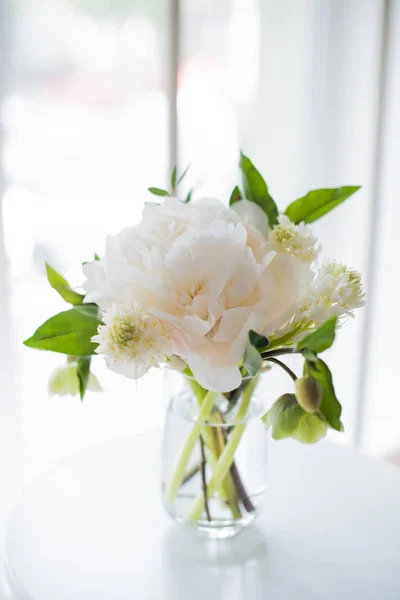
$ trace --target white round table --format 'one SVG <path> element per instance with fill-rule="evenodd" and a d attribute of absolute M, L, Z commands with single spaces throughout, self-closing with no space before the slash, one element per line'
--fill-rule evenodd
<path fill-rule="evenodd" d="M 266 600 L 356 600 L 363 599 L 398 600 L 400 596 L 400 469 L 368 459 L 353 450 L 325 443 L 309 447 L 290 442 L 271 443 L 269 493 L 265 512 L 255 524 L 237 537 L 229 540 L 208 541 L 176 525 L 164 514 L 159 494 L 159 434 L 152 433 L 124 438 L 90 447 L 56 464 L 28 487 L 16 503 L 9 522 L 6 544 L 6 573 L 14 600 Z"/>

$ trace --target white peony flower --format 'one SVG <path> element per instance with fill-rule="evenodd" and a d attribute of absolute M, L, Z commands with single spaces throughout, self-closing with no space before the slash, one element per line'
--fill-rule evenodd
<path fill-rule="evenodd" d="M 151 247 L 157 246 L 164 251 L 168 250 L 171 244 L 188 231 L 199 231 L 206 228 L 214 221 L 219 220 L 224 222 L 237 224 L 241 221 L 238 216 L 217 199 L 203 198 L 191 203 L 185 204 L 173 197 L 167 197 L 163 204 L 147 203 L 144 209 L 142 222 L 137 228 L 142 240 Z"/>
<path fill-rule="evenodd" d="M 123 307 L 113 304 L 110 309 L 106 310 L 103 314 L 104 325 L 99 326 L 98 334 L 92 338 L 92 341 L 99 344 L 96 350 L 97 354 L 103 354 L 109 368 L 128 377 L 136 379 L 141 377 L 152 367 L 160 367 L 161 363 L 165 363 L 173 352 L 173 327 L 166 323 L 143 311 L 134 307 Z"/>
<path fill-rule="evenodd" d="M 291 222 L 289 218 L 285 215 L 280 215 L 277 224 L 269 234 L 268 240 L 275 245 L 279 246 L 286 252 L 294 256 L 303 262 L 310 263 L 315 262 L 320 249 L 317 244 L 317 239 L 313 234 L 310 227 L 302 223 L 297 225 Z"/>
<path fill-rule="evenodd" d="M 141 226 L 124 230 L 121 234 L 107 240 L 106 250 L 102 264 L 95 266 L 95 285 L 91 279 L 91 269 L 85 269 L 89 279 L 84 286 L 91 291 L 86 300 L 96 300 L 106 312 L 104 317 L 106 325 L 94 339 L 100 343 L 99 351 L 105 353 L 112 368 L 136 377 L 148 370 L 153 363 L 156 367 L 173 353 L 186 360 L 196 379 L 206 389 L 225 392 L 237 388 L 241 381 L 239 364 L 244 352 L 250 329 L 268 332 L 281 325 L 292 314 L 296 299 L 304 293 L 304 285 L 312 276 L 309 267 L 287 253 L 268 251 L 264 238 L 253 228 L 246 228 L 233 213 L 218 203 L 206 201 L 200 207 L 179 204 L 180 226 L 172 233 L 162 206 L 152 207 L 150 216 L 146 210 Z M 120 331 L 118 308 L 109 312 L 113 302 L 120 306 L 136 306 L 137 312 L 123 311 L 123 322 L 129 333 L 141 327 L 137 320 L 143 314 L 164 325 L 156 339 L 157 354 L 147 352 L 145 344 L 137 346 L 131 339 L 128 344 L 123 335 L 121 343 L 116 343 L 113 335 L 115 318 Z M 166 211 L 175 210 L 175 203 L 168 202 Z M 213 214 L 223 218 L 212 220 Z M 176 331 L 171 341 L 171 331 Z"/>

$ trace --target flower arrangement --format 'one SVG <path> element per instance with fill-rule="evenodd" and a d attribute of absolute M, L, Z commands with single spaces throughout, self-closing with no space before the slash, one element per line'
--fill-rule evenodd
<path fill-rule="evenodd" d="M 65 354 L 68 363 L 52 377 L 51 388 L 57 392 L 79 391 L 82 399 L 88 386 L 99 387 L 89 370 L 94 354 L 101 354 L 111 370 L 137 380 L 151 369 L 163 366 L 180 370 L 190 377 L 199 399 L 201 418 L 206 420 L 218 393 L 230 398 L 246 387 L 250 398 L 261 371 L 272 366 L 282 368 L 294 382 L 294 391 L 279 397 L 263 418 L 275 439 L 290 437 L 306 442 L 315 442 L 325 435 L 328 428 L 342 431 L 341 406 L 336 396 L 329 368 L 319 355 L 333 344 L 336 328 L 365 303 L 360 273 L 332 260 L 318 264 L 319 244 L 309 225 L 340 204 L 358 190 L 357 186 L 313 190 L 290 204 L 280 213 L 263 178 L 248 158 L 241 153 L 240 166 L 243 184 L 233 190 L 228 207 L 218 200 L 206 198 L 192 201 L 192 191 L 183 201 L 177 198 L 176 188 L 181 181 L 173 172 L 170 191 L 149 187 L 159 201 L 146 203 L 141 223 L 107 238 L 104 256 L 83 265 L 85 278 L 81 293 L 73 289 L 63 277 L 47 264 L 48 283 L 73 307 L 47 320 L 24 344 L 28 346 Z M 171 500 L 181 484 L 190 446 L 202 433 L 200 427 L 182 451 L 169 490 Z M 283 361 L 282 356 L 296 353 L 304 358 L 303 374 L 298 378 Z M 232 464 L 233 447 L 224 465 L 213 477 L 210 486 L 218 487 Z M 192 514 L 198 516 L 205 506 L 201 498 Z M 245 402 L 239 410 L 246 411 Z"/>

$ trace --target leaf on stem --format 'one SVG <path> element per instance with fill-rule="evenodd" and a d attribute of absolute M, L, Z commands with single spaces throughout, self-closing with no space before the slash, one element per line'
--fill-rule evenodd
<path fill-rule="evenodd" d="M 175 164 L 175 168 L 174 166 L 171 176 L 171 185 L 172 195 L 175 192 L 177 183 L 177 167 Z"/>
<path fill-rule="evenodd" d="M 266 337 L 252 330 L 249 330 L 248 337 L 248 341 L 243 358 L 243 366 L 251 377 L 255 377 L 259 372 L 262 366 L 262 358 L 260 353 L 268 347 L 269 341 Z"/>
<path fill-rule="evenodd" d="M 79 391 L 81 400 L 83 400 L 88 386 L 90 371 L 91 356 L 84 356 L 77 359 L 77 374 L 79 382 Z"/>
<path fill-rule="evenodd" d="M 267 349 L 270 343 L 267 337 L 254 331 L 255 330 L 250 330 L 248 336 L 249 334 L 249 340 L 252 345 L 258 350 L 261 352 Z"/>
<path fill-rule="evenodd" d="M 360 189 L 361 186 L 345 186 L 338 188 L 331 188 L 319 189 L 308 192 L 306 195 L 294 201 L 286 208 L 285 213 L 293 223 L 299 223 L 303 221 L 306 223 L 312 223 L 324 215 L 332 210 Z"/>
<path fill-rule="evenodd" d="M 69 303 L 75 305 L 81 305 L 84 300 L 84 296 L 71 288 L 71 287 L 65 278 L 64 278 L 54 269 L 46 262 L 46 272 L 48 281 L 53 289 L 55 289 L 64 300 Z"/>
<path fill-rule="evenodd" d="M 233 190 L 230 197 L 229 204 L 231 206 L 242 199 L 242 194 L 238 186 L 236 186 Z"/>
<path fill-rule="evenodd" d="M 343 426 L 340 419 L 342 409 L 341 405 L 336 396 L 331 373 L 327 365 L 320 358 L 315 362 L 313 362 L 306 360 L 304 364 L 304 376 L 311 376 L 320 382 L 322 386 L 322 400 L 320 406 L 320 411 L 332 428 L 338 431 L 343 431 Z"/>
<path fill-rule="evenodd" d="M 298 350 L 306 349 L 315 353 L 320 353 L 331 347 L 335 338 L 335 330 L 337 323 L 337 318 L 332 318 L 324 323 L 321 327 L 311 333 L 301 340 L 297 345 Z"/>
<path fill-rule="evenodd" d="M 251 342 L 249 341 L 246 346 L 245 351 L 243 358 L 243 365 L 247 372 L 251 377 L 255 377 L 259 372 L 262 366 L 262 360 L 260 355 L 257 349 L 253 346 Z"/>
<path fill-rule="evenodd" d="M 32 337 L 24 341 L 24 345 L 34 348 L 52 351 L 75 356 L 85 356 L 93 354 L 98 345 L 90 341 L 97 332 L 98 326 L 102 323 L 98 318 L 98 307 L 95 305 L 88 305 L 75 306 L 75 307 L 67 311 L 62 312 L 50 318 L 37 329 Z"/>
<path fill-rule="evenodd" d="M 182 174 L 178 179 L 176 183 L 176 186 L 178 186 L 183 180 L 186 176 L 191 166 L 191 164 L 189 164 L 184 170 Z"/>
<path fill-rule="evenodd" d="M 148 188 L 148 191 L 154 195 L 158 196 L 162 196 L 165 197 L 170 195 L 170 193 L 166 190 L 159 188 L 155 187 L 152 187 Z"/>
<path fill-rule="evenodd" d="M 193 192 L 193 189 L 190 189 L 186 197 L 183 201 L 184 204 L 188 204 L 191 200 Z"/>
<path fill-rule="evenodd" d="M 261 175 L 254 166 L 248 157 L 246 157 L 241 151 L 239 166 L 242 173 L 244 193 L 247 199 L 257 204 L 267 215 L 270 227 L 273 227 L 278 221 L 278 210 L 275 202 L 269 193 L 267 184 L 266 183 Z"/>

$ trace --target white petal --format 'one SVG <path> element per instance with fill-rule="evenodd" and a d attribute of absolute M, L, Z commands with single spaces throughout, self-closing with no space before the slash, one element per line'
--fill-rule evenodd
<path fill-rule="evenodd" d="M 215 367 L 202 360 L 199 355 L 193 352 L 189 354 L 188 360 L 188 364 L 198 382 L 203 388 L 208 390 L 222 393 L 232 391 L 240 386 L 242 379 L 239 367 L 236 365 L 224 367 Z"/>
<path fill-rule="evenodd" d="M 238 307 L 224 310 L 216 332 L 211 338 L 215 342 L 230 343 L 241 332 L 243 325 L 252 309 L 251 307 Z"/>
<path fill-rule="evenodd" d="M 264 322 L 265 326 L 268 327 L 268 332 L 272 333 L 270 326 L 278 322 L 287 318 L 290 311 L 304 294 L 304 292 L 310 283 L 312 276 L 312 272 L 309 266 L 291 255 L 284 253 L 277 253 L 262 275 L 261 284 L 263 289 L 264 307 L 266 318 Z"/>
<path fill-rule="evenodd" d="M 139 363 L 133 360 L 129 361 L 116 360 L 111 357 L 105 356 L 105 360 L 108 368 L 119 374 L 120 374 L 132 379 L 138 379 L 148 372 L 152 365 Z"/>
<path fill-rule="evenodd" d="M 236 202 L 230 207 L 240 218 L 243 223 L 256 228 L 265 238 L 268 236 L 269 228 L 269 222 L 266 213 L 255 203 L 245 199 Z"/>

